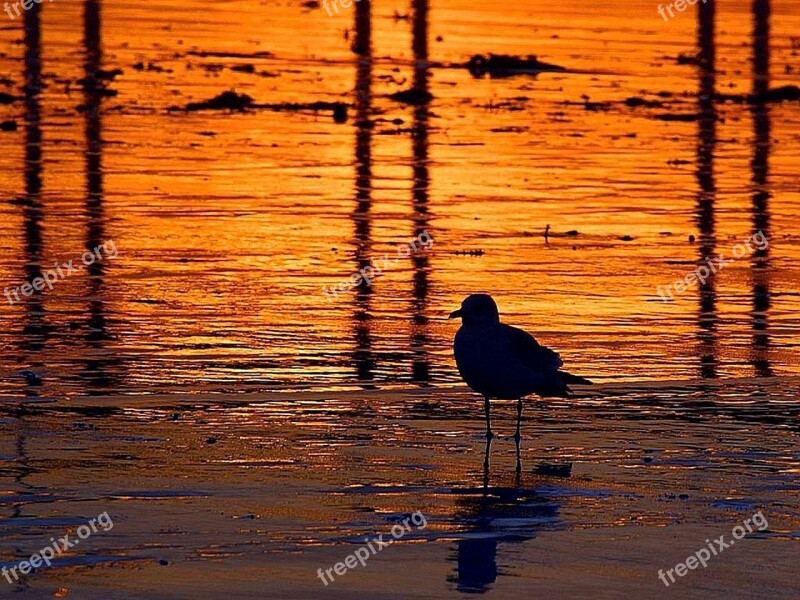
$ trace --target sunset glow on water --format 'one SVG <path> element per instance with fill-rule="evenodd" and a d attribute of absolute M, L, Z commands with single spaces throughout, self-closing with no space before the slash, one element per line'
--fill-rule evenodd
<path fill-rule="evenodd" d="M 124 586 L 89 592 L 97 566 L 124 554 L 132 589 L 143 597 L 439 598 L 486 592 L 505 599 L 535 592 L 582 599 L 600 581 L 596 599 L 682 593 L 694 598 L 786 598 L 798 552 L 797 429 L 800 357 L 800 246 L 797 162 L 800 137 L 800 5 L 794 0 L 701 0 L 665 21 L 651 0 L 495 3 L 466 0 L 383 2 L 316 2 L 53 0 L 0 20 L 0 329 L 2 421 L 0 509 L 10 546 L 28 538 L 19 520 L 29 518 L 46 538 L 110 508 L 116 528 L 85 540 L 95 551 L 34 582 L 28 597 L 49 597 L 61 588 L 126 598 Z M 522 479 L 514 472 L 515 445 L 502 437 L 496 448 L 499 471 L 485 480 L 482 400 L 464 387 L 451 350 L 458 323 L 448 318 L 467 295 L 491 293 L 505 322 L 521 327 L 558 352 L 569 370 L 594 381 L 573 398 L 527 404 Z M 716 527 L 720 535 L 764 505 L 771 529 L 759 536 L 760 553 L 731 550 L 680 589 L 662 587 L 655 573 L 684 559 Z M 368 531 L 384 531 L 419 509 L 431 524 L 328 587 L 314 580 L 316 569 L 341 560 Z M 472 57 L 536 55 L 542 72 L 468 69 Z M 391 557 L 403 549 L 421 584 L 409 592 Z M 27 295 L 22 287 L 70 262 L 78 269 Z M 684 525 L 680 548 L 658 555 L 665 527 Z M 514 403 L 497 403 L 501 434 L 513 433 Z M 544 463 L 575 463 L 571 479 L 555 479 Z M 675 284 L 713 263 L 721 267 L 676 293 Z M 226 93 L 243 108 L 202 105 Z M 167 576 L 176 580 L 175 596 L 154 591 Z M 83 254 L 105 246 L 105 257 L 83 265 Z M 275 596 L 258 595 L 268 575 Z M 8 549 L 3 566 L 20 558 Z M 578 566 L 591 577 L 571 579 Z M 197 537 L 173 541 L 173 531 Z"/>
<path fill-rule="evenodd" d="M 5 203 L 0 275 L 5 284 L 21 285 L 27 261 L 77 258 L 94 230 L 118 243 L 121 254 L 93 285 L 86 275 L 71 278 L 34 301 L 3 306 L 3 347 L 18 350 L 10 369 L 46 365 L 57 392 L 86 393 L 121 385 L 130 391 L 160 391 L 191 384 L 214 390 L 241 383 L 264 391 L 276 384 L 318 389 L 368 382 L 376 384 L 421 382 L 416 362 L 425 362 L 423 383 L 455 382 L 448 349 L 453 327 L 442 319 L 471 290 L 491 291 L 506 313 L 601 380 L 700 377 L 698 346 L 705 344 L 719 376 L 751 376 L 765 360 L 773 373 L 796 373 L 797 265 L 795 159 L 799 116 L 793 102 L 765 106 L 766 139 L 759 143 L 753 111 L 743 104 L 718 103 L 714 146 L 700 165 L 702 122 L 662 122 L 657 115 L 698 113 L 699 67 L 675 59 L 696 49 L 696 15 L 688 13 L 664 25 L 647 2 L 628 3 L 629 24 L 610 3 L 589 2 L 577 20 L 569 8 L 509 6 L 498 12 L 481 4 L 446 2 L 431 8 L 426 86 L 434 98 L 426 110 L 403 105 L 387 97 L 414 84 L 412 27 L 388 5 L 375 5 L 372 18 L 372 65 L 362 82 L 353 52 L 353 10 L 329 18 L 323 10 L 233 2 L 102 3 L 101 68 L 124 72 L 106 87 L 118 94 L 102 98 L 95 130 L 90 132 L 79 84 L 86 62 L 81 3 L 65 0 L 41 10 L 42 91 L 39 104 L 41 214 L 28 217 L 17 202 Z M 717 88 L 726 94 L 748 93 L 752 86 L 751 15 L 737 2 L 721 2 L 717 14 Z M 711 290 L 690 289 L 673 303 L 662 302 L 656 289 L 682 278 L 706 251 L 729 252 L 763 221 L 771 242 L 764 266 L 749 255 L 718 274 Z M 347 278 L 365 258 L 382 256 L 417 234 L 425 228 L 436 242 L 431 252 L 399 261 L 364 294 L 348 293 L 329 302 L 320 290 Z M 326 113 L 256 110 L 246 113 L 169 111 L 229 90 L 247 94 L 260 103 L 343 102 L 350 105 L 348 122 L 339 125 Z M 467 69 L 451 66 L 486 52 L 536 55 L 575 72 L 475 79 Z M 0 184 L 8 200 L 25 196 L 26 129 L 22 104 L 2 106 L 3 119 L 17 119 L 19 128 L 0 137 L 7 166 L 0 173 Z M 800 21 L 788 2 L 773 7 L 771 86 L 793 82 L 797 58 L 789 40 Z M 20 28 L 8 22 L 0 65 L 13 93 L 22 83 L 25 49 Z M 87 209 L 87 166 L 93 147 L 99 161 L 100 213 Z M 753 162 L 758 143 L 764 146 L 765 183 L 756 183 Z M 89 349 L 101 359 L 94 376 L 77 374 Z M 625 106 L 631 96 L 664 103 L 663 108 Z M 704 294 L 714 296 L 707 310 L 712 329 L 703 326 Z M 102 321 L 100 334 L 90 342 L 92 319 Z M 770 197 L 762 206 L 754 198 L 762 186 Z M 370 93 L 359 107 L 359 85 Z M 547 246 L 542 235 L 547 224 L 553 233 Z M 754 294 L 770 294 L 763 308 Z"/>

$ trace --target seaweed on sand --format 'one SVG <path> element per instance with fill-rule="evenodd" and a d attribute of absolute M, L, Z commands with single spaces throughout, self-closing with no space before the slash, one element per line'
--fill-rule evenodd
<path fill-rule="evenodd" d="M 567 72 L 566 68 L 558 65 L 546 63 L 538 60 L 535 55 L 529 55 L 525 57 L 510 55 L 496 55 L 491 53 L 485 56 L 479 54 L 473 56 L 466 65 L 473 77 L 482 77 L 487 74 L 491 77 L 496 78 L 509 77 L 522 74 L 536 75 L 541 72 Z"/>
<path fill-rule="evenodd" d="M 243 112 L 250 109 L 263 109 L 277 111 L 308 112 L 331 111 L 334 121 L 338 123 L 347 122 L 347 105 L 342 102 L 325 102 L 319 101 L 307 103 L 293 103 L 259 104 L 250 96 L 246 94 L 240 94 L 234 91 L 225 91 L 208 100 L 188 103 L 183 109 L 173 106 L 169 110 L 183 110 L 187 112 L 194 112 L 204 110 L 226 110 Z"/>
<path fill-rule="evenodd" d="M 250 96 L 246 94 L 239 94 L 233 91 L 225 91 L 209 100 L 198 102 L 189 102 L 184 109 L 188 112 L 193 112 L 203 110 L 220 110 L 243 111 L 248 108 L 252 108 L 254 104 L 254 99 Z"/>

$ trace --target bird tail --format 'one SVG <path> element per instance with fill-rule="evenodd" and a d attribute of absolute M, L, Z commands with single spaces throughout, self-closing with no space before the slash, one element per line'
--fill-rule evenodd
<path fill-rule="evenodd" d="M 585 378 L 562 371 L 556 371 L 554 376 L 548 376 L 547 380 L 539 388 L 535 390 L 536 394 L 543 398 L 548 397 L 552 397 L 567 398 L 573 395 L 573 391 L 569 386 L 570 384 L 585 385 L 590 385 L 593 383 Z"/>
<path fill-rule="evenodd" d="M 566 385 L 592 385 L 593 382 L 583 377 L 576 375 L 563 371 L 558 371 L 558 374 L 562 382 Z"/>

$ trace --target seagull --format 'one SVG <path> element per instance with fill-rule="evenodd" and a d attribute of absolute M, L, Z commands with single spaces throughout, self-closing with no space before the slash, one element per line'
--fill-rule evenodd
<path fill-rule="evenodd" d="M 484 396 L 487 442 L 493 438 L 490 422 L 490 399 L 517 399 L 517 424 L 514 439 L 519 444 L 523 397 L 533 394 L 543 397 L 566 397 L 572 392 L 567 384 L 592 384 L 588 379 L 558 370 L 564 365 L 558 353 L 538 343 L 535 338 L 523 330 L 501 323 L 497 305 L 492 297 L 486 294 L 472 294 L 463 301 L 460 309 L 451 313 L 449 319 L 462 318 L 462 324 L 454 339 L 454 353 L 459 373 L 470 388 Z"/>

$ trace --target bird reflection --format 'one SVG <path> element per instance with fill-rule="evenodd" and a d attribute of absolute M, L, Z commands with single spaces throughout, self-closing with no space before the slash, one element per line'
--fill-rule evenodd
<path fill-rule="evenodd" d="M 428 332 L 429 320 L 426 314 L 429 285 L 429 260 L 427 252 L 413 252 L 412 259 L 414 272 L 413 287 L 413 307 L 411 348 L 412 352 L 412 377 L 415 382 L 426 383 L 430 382 L 430 360 L 428 354 Z M 429 212 L 428 207 L 430 182 L 429 165 L 429 111 L 426 103 L 414 107 L 412 131 L 413 141 L 413 209 L 414 237 L 418 238 L 424 231 L 429 233 Z M 413 38 L 414 68 L 413 89 L 417 92 L 425 92 L 420 96 L 427 97 L 429 85 L 428 32 L 429 0 L 413 0 Z"/>
<path fill-rule="evenodd" d="M 768 104 L 763 101 L 764 94 L 769 90 L 769 76 L 770 54 L 769 42 L 770 32 L 770 0 L 753 0 L 754 29 L 753 34 L 753 92 L 754 100 L 751 106 L 754 130 L 754 152 L 752 162 L 753 197 L 752 202 L 752 228 L 754 236 L 761 232 L 766 240 L 770 239 L 769 187 L 768 183 L 770 144 L 770 114 Z M 751 361 L 757 377 L 769 377 L 773 375 L 769 358 L 768 311 L 770 307 L 769 278 L 769 245 L 762 243 L 760 248 L 756 248 L 751 260 L 753 279 L 752 301 L 753 355 Z"/>
<path fill-rule="evenodd" d="M 715 208 L 716 188 L 714 169 L 714 155 L 716 144 L 716 123 L 717 117 L 715 103 L 716 64 L 715 31 L 716 0 L 699 4 L 698 41 L 700 49 L 698 59 L 700 85 L 698 94 L 699 114 L 696 175 L 698 186 L 696 221 L 699 229 L 698 267 L 705 266 L 709 258 L 716 254 Z M 718 360 L 717 335 L 717 310 L 716 273 L 712 272 L 705 281 L 700 283 L 699 290 L 700 303 L 698 317 L 701 378 L 717 378 Z"/>
<path fill-rule="evenodd" d="M 498 554 L 504 543 L 520 543 L 535 538 L 538 530 L 545 525 L 549 528 L 561 525 L 558 512 L 559 507 L 548 498 L 522 485 L 520 471 L 515 472 L 512 485 L 491 487 L 489 483 L 489 456 L 491 441 L 487 440 L 486 455 L 482 487 L 457 490 L 455 521 L 466 526 L 465 539 L 458 542 L 454 553 L 447 559 L 456 562 L 455 572 L 448 577 L 448 581 L 455 583 L 458 591 L 464 593 L 486 593 L 503 573 L 498 568 Z"/>
<path fill-rule="evenodd" d="M 495 538 L 481 539 L 477 538 L 464 540 L 458 543 L 457 552 L 457 569 L 456 574 L 457 591 L 464 593 L 481 593 L 487 591 L 490 585 L 495 583 L 497 576 L 497 565 L 496 561 L 497 549 L 497 542 Z"/>
<path fill-rule="evenodd" d="M 371 0 L 363 0 L 355 5 L 355 36 L 351 47 L 356 55 L 356 83 L 355 88 L 356 126 L 355 152 L 356 174 L 356 207 L 352 214 L 355 227 L 357 271 L 372 267 L 371 217 L 370 212 L 372 200 L 372 125 L 370 118 L 372 107 L 372 54 L 371 31 Z M 354 357 L 358 381 L 373 382 L 375 361 L 373 356 L 371 332 L 371 311 L 372 287 L 363 280 L 354 288 L 355 298 L 354 322 L 356 346 Z"/>

